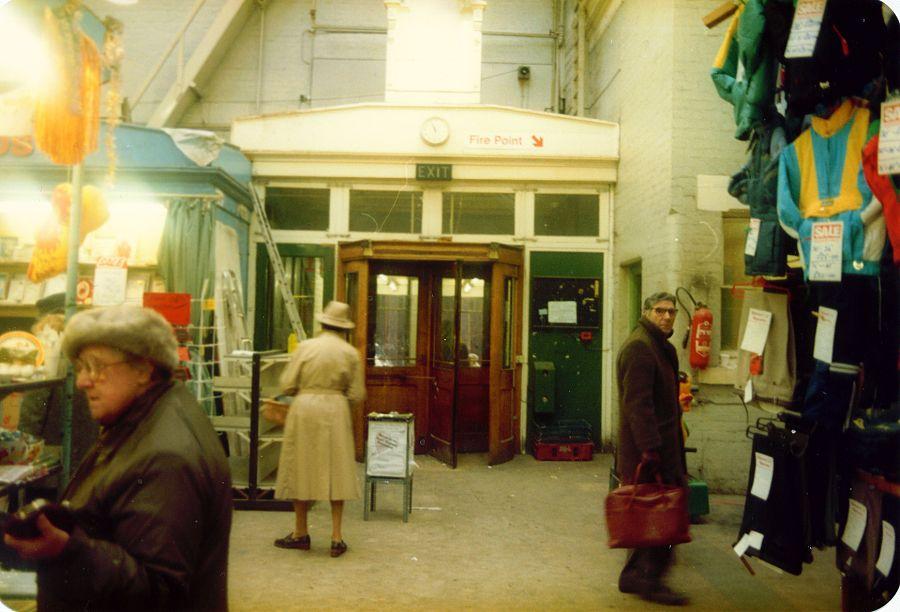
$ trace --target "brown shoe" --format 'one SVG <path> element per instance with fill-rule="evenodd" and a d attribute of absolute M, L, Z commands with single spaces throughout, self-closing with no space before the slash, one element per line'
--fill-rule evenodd
<path fill-rule="evenodd" d="M 664 605 L 677 606 L 684 606 L 690 603 L 689 597 L 683 593 L 673 590 L 664 584 L 659 584 L 653 588 L 639 593 L 639 595 L 642 599 Z"/>
<path fill-rule="evenodd" d="M 340 556 L 346 552 L 348 548 L 347 544 L 342 540 L 338 542 L 332 541 L 331 545 L 330 554 L 331 557 L 335 558 Z"/>
<path fill-rule="evenodd" d="M 275 540 L 274 544 L 276 547 L 289 549 L 310 550 L 311 542 L 309 534 L 296 538 L 290 533 L 284 537 Z"/>

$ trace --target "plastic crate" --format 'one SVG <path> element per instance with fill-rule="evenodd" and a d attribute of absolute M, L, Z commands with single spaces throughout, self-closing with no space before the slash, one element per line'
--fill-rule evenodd
<path fill-rule="evenodd" d="M 537 460 L 546 461 L 588 461 L 592 460 L 593 448 L 593 442 L 589 441 L 535 441 L 534 446 L 534 455 Z"/>

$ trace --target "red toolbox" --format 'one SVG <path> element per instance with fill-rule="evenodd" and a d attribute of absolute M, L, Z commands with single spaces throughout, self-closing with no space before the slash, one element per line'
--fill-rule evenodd
<path fill-rule="evenodd" d="M 592 461 L 593 446 L 593 442 L 589 441 L 583 442 L 574 442 L 570 441 L 562 442 L 547 442 L 535 441 L 534 446 L 534 455 L 537 460 L 546 461 Z"/>
<path fill-rule="evenodd" d="M 593 444 L 590 424 L 580 418 L 572 420 L 559 420 L 546 425 L 538 425 L 536 435 L 533 444 L 534 455 L 537 460 L 548 461 L 592 461 Z"/>

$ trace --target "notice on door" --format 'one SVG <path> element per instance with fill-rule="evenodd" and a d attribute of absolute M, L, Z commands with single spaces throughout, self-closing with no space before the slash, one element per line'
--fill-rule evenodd
<path fill-rule="evenodd" d="M 547 303 L 548 317 L 548 323 L 553 324 L 577 324 L 577 302 L 573 301 L 550 301 Z"/>

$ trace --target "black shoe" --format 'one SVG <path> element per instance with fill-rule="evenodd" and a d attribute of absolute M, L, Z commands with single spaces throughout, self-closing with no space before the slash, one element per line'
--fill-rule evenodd
<path fill-rule="evenodd" d="M 685 594 L 673 590 L 665 585 L 658 585 L 653 588 L 638 593 L 642 599 L 664 605 L 679 606 L 684 606 L 690 603 L 689 597 Z"/>
<path fill-rule="evenodd" d="M 331 546 L 330 552 L 330 556 L 334 558 L 340 556 L 346 552 L 348 548 L 347 544 L 342 540 L 338 542 L 332 541 Z"/>
<path fill-rule="evenodd" d="M 285 537 L 274 540 L 274 546 L 281 548 L 306 550 L 310 550 L 311 542 L 309 534 L 297 538 L 293 537 L 292 533 L 288 533 Z"/>

